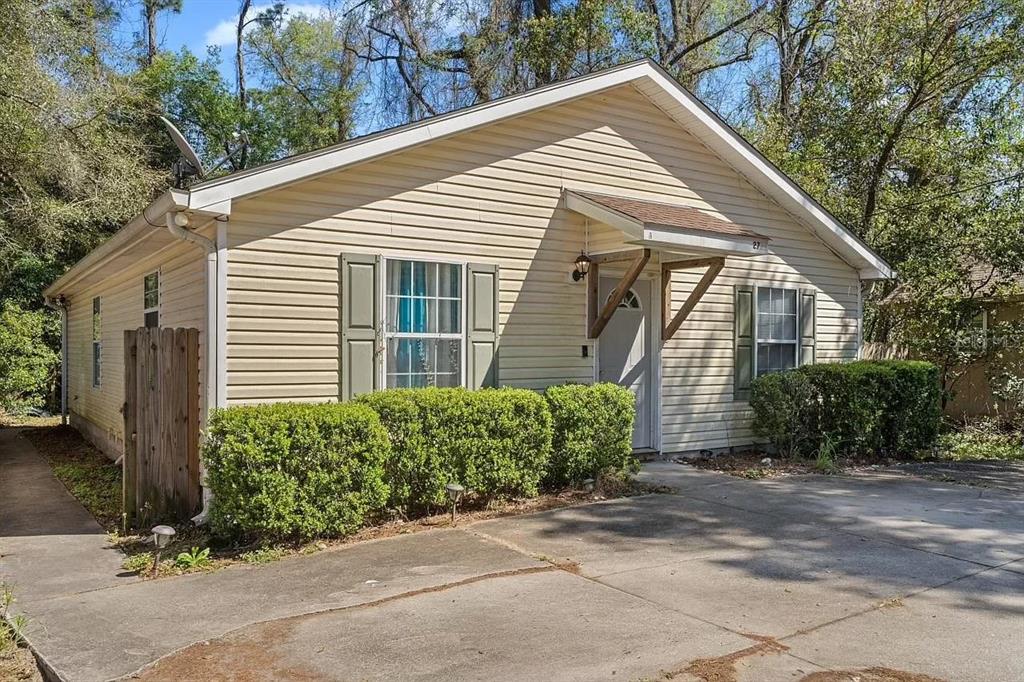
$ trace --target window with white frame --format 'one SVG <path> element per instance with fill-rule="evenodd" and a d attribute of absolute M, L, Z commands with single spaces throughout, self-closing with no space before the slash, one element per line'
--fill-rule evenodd
<path fill-rule="evenodd" d="M 771 372 L 791 369 L 797 365 L 798 342 L 798 307 L 796 290 L 770 287 L 757 287 L 756 350 L 756 367 L 758 376 Z"/>
<path fill-rule="evenodd" d="M 160 323 L 159 320 L 159 312 L 160 294 L 159 287 L 160 283 L 159 272 L 154 272 L 149 274 L 145 275 L 143 285 L 144 326 L 148 328 L 158 328 Z"/>
<path fill-rule="evenodd" d="M 408 260 L 388 259 L 386 263 L 385 286 L 385 337 L 386 341 L 385 374 L 387 388 L 429 386 L 452 387 L 461 385 L 463 370 L 463 267 L 457 264 Z"/>
<path fill-rule="evenodd" d="M 101 385 L 102 336 L 101 303 L 100 297 L 94 297 L 92 302 L 92 384 L 95 388 Z"/>

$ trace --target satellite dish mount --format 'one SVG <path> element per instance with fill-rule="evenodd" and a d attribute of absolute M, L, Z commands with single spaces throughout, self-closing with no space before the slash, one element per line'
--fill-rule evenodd
<path fill-rule="evenodd" d="M 160 115 L 160 119 L 166 128 L 169 135 L 182 155 L 172 166 L 175 177 L 175 187 L 182 190 L 192 183 L 193 179 L 203 180 L 207 175 L 220 168 L 236 153 L 249 144 L 248 138 L 245 132 L 233 134 L 237 144 L 232 148 L 208 170 L 204 168 L 201 161 L 193 148 L 177 128 L 166 118 Z"/>

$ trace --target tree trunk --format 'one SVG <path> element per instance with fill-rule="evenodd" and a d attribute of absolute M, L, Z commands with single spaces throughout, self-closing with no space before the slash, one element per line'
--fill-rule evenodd
<path fill-rule="evenodd" d="M 247 97 L 243 50 L 244 29 L 247 22 L 247 16 L 251 8 L 252 0 L 242 0 L 238 20 L 236 32 L 236 74 L 241 118 L 244 122 L 247 109 Z M 248 145 L 243 143 L 239 152 L 239 160 L 237 164 L 231 163 L 237 169 L 243 169 L 247 166 L 248 154 Z"/>
<path fill-rule="evenodd" d="M 146 50 L 147 48 L 146 60 L 147 66 L 152 66 L 157 52 L 157 28 L 156 24 L 157 8 L 157 0 L 146 0 L 144 3 L 144 11 L 146 24 L 147 38 Z"/>

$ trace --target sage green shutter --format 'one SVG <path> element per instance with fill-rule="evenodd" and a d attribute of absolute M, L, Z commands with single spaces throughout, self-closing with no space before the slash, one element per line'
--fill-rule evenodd
<path fill-rule="evenodd" d="M 755 314 L 754 287 L 750 285 L 735 285 L 734 290 L 734 326 L 735 330 L 734 347 L 735 351 L 734 362 L 734 400 L 749 400 L 751 383 L 754 375 L 755 359 Z"/>
<path fill-rule="evenodd" d="M 800 365 L 813 364 L 815 360 L 816 346 L 816 291 L 812 289 L 802 289 L 800 293 L 800 299 L 799 312 L 800 316 L 799 339 L 799 357 L 798 361 Z"/>
<path fill-rule="evenodd" d="M 494 265 L 470 263 L 467 270 L 467 318 L 466 322 L 467 370 L 467 384 L 468 388 L 496 387 L 498 382 L 498 322 L 499 268 Z"/>
<path fill-rule="evenodd" d="M 340 260 L 340 288 L 339 295 L 341 326 L 340 333 L 341 352 L 340 377 L 340 399 L 345 400 L 379 388 L 381 355 L 378 345 L 378 338 L 381 324 L 379 287 L 380 256 L 366 254 L 342 254 Z"/>

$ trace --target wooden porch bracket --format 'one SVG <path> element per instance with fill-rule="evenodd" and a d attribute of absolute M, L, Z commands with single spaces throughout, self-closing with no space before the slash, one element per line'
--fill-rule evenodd
<path fill-rule="evenodd" d="M 666 262 L 662 264 L 661 276 L 662 280 L 662 341 L 669 341 L 712 284 L 725 265 L 725 257 L 710 257 L 697 259 Z M 708 267 L 702 278 L 691 292 L 678 312 L 672 317 L 671 310 L 672 299 L 671 292 L 671 273 L 675 270 Z"/>
<path fill-rule="evenodd" d="M 650 248 L 639 249 L 591 256 L 591 265 L 588 275 L 588 339 L 598 338 L 626 293 L 634 283 L 650 259 Z M 621 261 L 633 259 L 626 272 L 617 284 L 602 308 L 598 312 L 599 300 L 599 287 L 600 263 Z"/>

